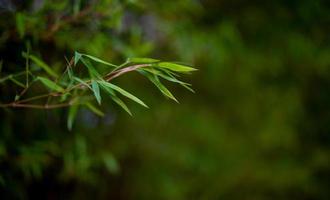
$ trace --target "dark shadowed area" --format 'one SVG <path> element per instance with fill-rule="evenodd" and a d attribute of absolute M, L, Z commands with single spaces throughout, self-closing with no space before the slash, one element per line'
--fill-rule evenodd
<path fill-rule="evenodd" d="M 101 90 L 102 102 L 100 106 L 94 98 L 89 105 L 72 108 L 39 109 L 0 106 L 0 199 L 157 199 L 161 200 L 202 199 L 221 199 L 244 200 L 272 199 L 329 200 L 330 194 L 330 2 L 325 0 L 276 0 L 272 1 L 250 0 L 72 0 L 0 0 L 0 105 L 39 95 L 50 90 L 42 87 L 42 83 L 54 90 L 62 90 L 51 82 L 41 79 L 20 96 L 26 85 L 26 66 L 33 73 L 55 80 L 53 73 L 63 72 L 67 67 L 66 57 L 69 61 L 79 56 L 75 51 L 94 56 L 117 65 L 124 63 L 127 58 L 148 58 L 184 63 L 199 70 L 188 74 L 180 74 L 179 79 L 192 84 L 193 93 L 173 82 L 163 82 L 179 102 L 172 101 L 170 95 L 165 96 L 140 71 L 132 71 L 110 81 L 133 94 L 149 106 L 149 110 L 120 95 L 132 113 L 132 117 L 114 102 L 114 97 Z M 112 70 L 111 66 L 102 65 L 94 62 L 97 70 L 103 74 Z M 87 73 L 81 63 L 74 73 Z M 47 98 L 35 102 L 45 106 Z M 95 98 L 96 86 L 92 85 Z M 34 75 L 27 75 L 32 81 Z"/>

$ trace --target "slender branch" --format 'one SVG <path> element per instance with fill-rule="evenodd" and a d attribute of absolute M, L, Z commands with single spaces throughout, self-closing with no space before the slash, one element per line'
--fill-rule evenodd
<path fill-rule="evenodd" d="M 49 104 L 42 105 L 32 104 L 21 104 L 44 98 L 54 97 L 58 97 L 63 95 L 77 88 L 85 89 L 86 87 L 84 84 L 80 83 L 66 89 L 62 92 L 52 92 L 48 93 L 17 101 L 6 104 L 0 104 L 0 107 L 4 108 L 7 107 L 20 107 L 24 108 L 45 109 L 51 109 L 65 107 L 73 105 L 72 101 L 68 103 L 56 104 L 47 105 Z M 153 66 L 150 64 L 137 64 L 139 65 L 134 65 L 119 69 L 109 73 L 102 78 L 108 82 L 112 80 L 117 77 L 129 72 L 134 71 L 140 68 Z M 84 83 L 90 85 L 92 80 L 88 80 Z M 73 62 L 72 60 L 68 63 L 70 64 Z"/>

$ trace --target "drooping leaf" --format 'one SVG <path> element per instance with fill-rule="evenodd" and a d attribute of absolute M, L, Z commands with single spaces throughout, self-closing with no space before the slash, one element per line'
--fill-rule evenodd
<path fill-rule="evenodd" d="M 159 62 L 160 60 L 155 59 L 151 58 L 129 58 L 128 57 L 127 62 L 134 63 L 146 63 L 146 64 Z"/>
<path fill-rule="evenodd" d="M 23 53 L 23 56 L 26 57 L 26 56 L 32 60 L 33 62 L 44 70 L 50 75 L 56 78 L 58 77 L 58 75 L 55 71 L 54 72 L 50 66 L 49 66 L 44 62 L 35 56 L 33 55 L 28 55 L 25 53 Z"/>
<path fill-rule="evenodd" d="M 168 69 L 173 71 L 182 72 L 187 72 L 196 71 L 197 69 L 184 65 L 170 62 L 161 62 L 157 64 L 159 67 Z"/>
<path fill-rule="evenodd" d="M 104 113 L 94 106 L 92 103 L 88 102 L 84 104 L 86 105 L 86 107 L 94 113 L 99 116 L 102 117 L 104 116 Z"/>
<path fill-rule="evenodd" d="M 68 76 L 70 80 L 73 80 L 73 72 L 71 66 L 67 66 L 67 70 Z"/>
<path fill-rule="evenodd" d="M 97 81 L 93 80 L 92 79 L 91 86 L 92 84 L 92 89 L 95 97 L 99 105 L 100 103 L 101 105 L 101 99 L 99 86 Z"/>
<path fill-rule="evenodd" d="M 26 86 L 17 80 L 12 76 L 8 79 L 10 80 L 17 85 L 23 88 L 27 87 Z"/>
<path fill-rule="evenodd" d="M 89 61 L 82 58 L 80 59 L 87 68 L 92 79 L 93 78 L 101 78 L 101 76 L 98 72 Z"/>
<path fill-rule="evenodd" d="M 71 131 L 72 129 L 73 123 L 76 117 L 79 105 L 74 105 L 70 106 L 68 113 L 67 124 L 68 129 Z"/>
<path fill-rule="evenodd" d="M 64 90 L 63 88 L 51 80 L 47 78 L 43 77 L 37 77 L 37 80 L 39 80 L 47 87 L 52 90 L 54 90 L 58 92 L 63 92 Z"/>
<path fill-rule="evenodd" d="M 124 96 L 125 96 L 130 99 L 143 106 L 147 108 L 149 107 L 145 104 L 145 103 L 135 96 L 121 88 L 115 85 L 108 82 L 103 81 L 99 81 L 99 83 L 103 85 L 104 87 L 108 87 L 118 92 Z"/>
<path fill-rule="evenodd" d="M 76 65 L 79 61 L 82 56 L 82 54 L 81 54 L 76 51 L 75 50 L 74 61 L 74 65 Z"/>
<path fill-rule="evenodd" d="M 117 65 L 115 65 L 106 61 L 100 59 L 96 57 L 86 54 L 81 54 L 86 57 L 87 57 L 92 60 L 99 63 L 107 65 L 113 67 L 117 67 Z"/>
<path fill-rule="evenodd" d="M 113 90 L 112 89 L 101 84 L 102 88 L 107 92 L 109 93 L 112 100 L 125 110 L 128 114 L 132 116 L 132 113 L 131 112 L 125 103 L 119 98 L 117 96 Z"/>
<path fill-rule="evenodd" d="M 148 78 L 166 97 L 168 97 L 173 100 L 177 102 L 178 103 L 177 99 L 176 99 L 170 91 L 162 84 L 158 78 L 158 77 L 153 74 L 149 74 L 148 72 L 141 70 L 139 70 L 139 72 Z"/>
<path fill-rule="evenodd" d="M 164 73 L 160 71 L 158 71 L 154 69 L 148 69 L 146 68 L 142 70 L 147 71 L 156 75 L 171 82 L 177 83 L 179 84 L 188 90 L 194 93 L 196 92 L 190 87 L 192 85 L 190 84 L 179 80 L 170 73 Z"/>

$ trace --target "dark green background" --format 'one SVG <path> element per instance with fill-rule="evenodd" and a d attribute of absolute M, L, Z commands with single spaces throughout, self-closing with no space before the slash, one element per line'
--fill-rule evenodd
<path fill-rule="evenodd" d="M 114 81 L 124 88 L 138 96 L 150 106 L 148 110 L 128 102 L 134 114 L 132 118 L 109 100 L 101 106 L 107 115 L 102 119 L 82 108 L 71 132 L 66 129 L 66 108 L 50 111 L 23 109 L 0 109 L 0 195 L 1 199 L 111 199 L 312 199 L 330 199 L 330 6 L 327 0 L 281 0 L 275 1 L 245 0 L 125 0 L 19 1 L 8 1 L 0 0 L 0 57 L 3 62 L 2 75 L 24 70 L 24 59 L 21 55 L 28 40 L 31 44 L 31 50 L 55 69 L 64 68 L 64 55 L 70 58 L 75 50 L 87 53 L 118 64 L 128 57 L 151 57 L 166 60 L 190 63 L 200 70 L 181 78 L 192 83 L 196 93 L 191 93 L 175 85 L 167 84 L 181 104 L 167 100 L 143 77 L 136 73 L 128 74 Z M 90 9 L 86 15 L 62 25 L 49 35 L 51 25 L 86 9 Z M 17 89 L 2 83 L 0 91 L 1 103 L 14 98 Z"/>

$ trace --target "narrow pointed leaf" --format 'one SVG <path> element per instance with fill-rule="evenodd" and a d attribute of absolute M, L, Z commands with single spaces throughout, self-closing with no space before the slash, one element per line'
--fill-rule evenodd
<path fill-rule="evenodd" d="M 136 63 L 147 63 L 145 64 L 158 62 L 161 61 L 156 59 L 150 58 L 128 58 L 127 62 Z"/>
<path fill-rule="evenodd" d="M 89 84 L 88 84 L 84 81 L 77 77 L 74 77 L 73 79 L 85 86 L 91 90 L 93 90 L 90 86 Z"/>
<path fill-rule="evenodd" d="M 62 92 L 64 89 L 60 86 L 51 80 L 47 78 L 43 77 L 38 77 L 37 80 L 39 80 L 47 87 L 52 90 L 54 90 L 58 92 Z"/>
<path fill-rule="evenodd" d="M 98 72 L 93 66 L 91 63 L 86 60 L 82 58 L 80 59 L 87 68 L 92 79 L 93 78 L 100 78 L 101 76 Z"/>
<path fill-rule="evenodd" d="M 158 77 L 152 74 L 147 73 L 146 71 L 140 70 L 139 71 L 139 72 L 147 77 L 166 97 L 168 97 L 173 100 L 177 102 L 178 103 L 177 99 L 176 99 L 170 91 L 159 81 Z"/>
<path fill-rule="evenodd" d="M 92 84 L 91 82 L 93 92 L 96 99 L 99 105 L 100 103 L 101 105 L 101 100 L 100 91 L 98 83 L 94 80 L 92 80 Z"/>
<path fill-rule="evenodd" d="M 44 70 L 50 75 L 56 78 L 58 77 L 58 74 L 54 71 L 53 70 L 51 67 L 46 64 L 46 63 L 35 56 L 33 55 L 28 55 L 25 53 L 23 53 L 23 56 L 28 56 L 28 58 L 30 58 L 33 62 Z"/>
<path fill-rule="evenodd" d="M 168 69 L 173 71 L 182 72 L 187 72 L 196 71 L 197 69 L 190 67 L 180 64 L 169 62 L 161 62 L 157 64 L 159 67 Z"/>
<path fill-rule="evenodd" d="M 16 80 L 15 78 L 11 77 L 8 79 L 10 80 L 17 85 L 23 88 L 27 87 L 22 83 Z"/>
<path fill-rule="evenodd" d="M 125 96 L 130 99 L 143 106 L 147 108 L 149 107 L 145 104 L 145 103 L 135 96 L 121 88 L 115 85 L 108 82 L 102 81 L 98 82 L 106 87 L 108 87 L 118 92 L 124 96 Z"/>
<path fill-rule="evenodd" d="M 82 56 L 82 54 L 81 54 L 76 51 L 75 52 L 74 61 L 74 65 L 76 65 L 78 63 Z"/>
<path fill-rule="evenodd" d="M 116 67 L 118 66 L 105 61 L 93 56 L 86 54 L 81 54 L 86 57 L 87 57 L 92 60 L 99 63 L 107 65 L 112 67 Z"/>
<path fill-rule="evenodd" d="M 70 131 L 72 130 L 73 123 L 76 117 L 78 109 L 78 105 L 73 105 L 69 108 L 67 122 L 67 126 Z"/>
<path fill-rule="evenodd" d="M 94 113 L 99 116 L 102 117 L 104 116 L 104 113 L 101 111 L 91 103 L 90 102 L 86 102 L 88 103 L 85 103 L 86 107 Z"/>
<path fill-rule="evenodd" d="M 112 100 L 121 107 L 130 115 L 132 116 L 132 114 L 128 107 L 127 106 L 121 99 L 117 97 L 115 93 L 112 89 L 101 84 L 102 88 L 107 92 L 109 93 Z"/>

